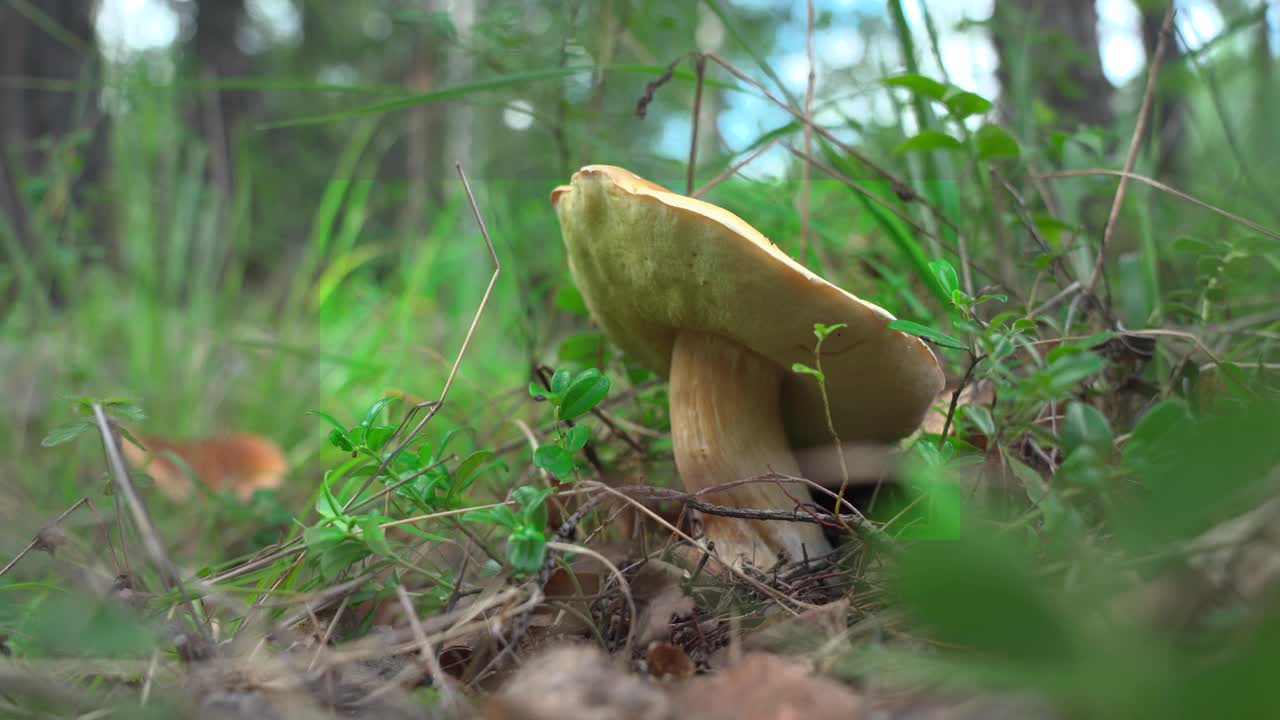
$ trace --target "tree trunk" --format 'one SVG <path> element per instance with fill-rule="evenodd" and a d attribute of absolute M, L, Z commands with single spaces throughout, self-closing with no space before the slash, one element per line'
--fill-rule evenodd
<path fill-rule="evenodd" d="M 1109 126 L 1113 119 L 1111 104 L 1112 87 L 1103 74 L 1097 32 L 1098 19 L 1094 0 L 995 0 L 992 18 L 992 34 L 999 58 L 998 76 L 1002 85 L 1006 110 L 1022 130 L 1029 129 L 1034 119 L 1033 103 L 1038 101 L 1054 113 L 1053 126 L 1068 131 L 1076 130 L 1080 125 Z"/>
<path fill-rule="evenodd" d="M 196 7 L 196 25 L 192 42 L 199 78 L 211 85 L 225 78 L 247 75 L 252 67 L 251 59 L 237 46 L 236 36 L 246 16 L 245 0 L 198 0 Z M 200 128 L 209 152 L 211 178 L 227 199 L 231 197 L 234 185 L 233 168 L 235 132 L 241 120 L 250 108 L 251 95 L 245 91 L 223 91 L 210 87 L 201 94 L 198 119 L 192 124 Z"/>
<path fill-rule="evenodd" d="M 1175 36 L 1167 40 L 1159 79 L 1153 99 L 1153 111 L 1150 136 L 1156 147 L 1155 176 L 1167 178 L 1178 173 L 1179 150 L 1185 142 L 1188 113 L 1181 88 L 1186 87 L 1188 70 L 1183 57 L 1179 39 Z M 1153 62 L 1169 0 L 1143 0 L 1138 3 L 1141 14 L 1141 35 L 1148 66 Z"/>
<path fill-rule="evenodd" d="M 94 25 L 94 3 L 78 0 L 31 0 L 21 9 L 13 3 L 0 3 L 0 146 L 0 211 L 8 223 L 0 223 L 0 235 L 8 228 L 17 239 L 17 248 L 38 268 L 42 262 L 35 251 L 39 238 L 64 228 L 70 212 L 84 210 L 85 191 L 100 175 L 106 148 L 93 88 L 100 68 Z M 40 195 L 23 192 L 27 178 L 42 178 L 44 189 Z M 41 289 L 57 298 L 59 287 Z M 87 131 L 83 138 L 75 136 L 78 131 Z M 91 211 L 85 217 L 96 219 Z"/>

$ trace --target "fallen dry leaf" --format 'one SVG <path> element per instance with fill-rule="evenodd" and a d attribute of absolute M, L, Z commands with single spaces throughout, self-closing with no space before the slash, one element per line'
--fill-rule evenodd
<path fill-rule="evenodd" d="M 665 642 L 655 641 L 650 643 L 646 651 L 646 665 L 651 675 L 661 678 L 686 679 L 693 676 L 696 670 L 695 664 L 683 648 Z"/>
<path fill-rule="evenodd" d="M 686 715 L 674 713 L 669 699 L 661 689 L 626 671 L 597 648 L 586 646 L 564 646 L 545 652 L 527 662 L 485 707 L 483 717 L 487 720 L 673 720 Z"/>
<path fill-rule="evenodd" d="M 704 720 L 857 720 L 865 716 L 865 704 L 862 698 L 847 687 L 835 681 L 817 676 L 803 662 L 763 653 L 752 653 L 740 662 L 714 675 L 698 677 L 685 684 L 675 698 L 682 717 Z"/>

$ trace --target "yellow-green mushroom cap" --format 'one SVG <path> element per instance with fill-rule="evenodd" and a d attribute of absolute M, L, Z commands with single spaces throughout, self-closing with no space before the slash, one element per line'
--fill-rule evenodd
<path fill-rule="evenodd" d="M 885 328 L 894 316 L 815 275 L 791 258 L 741 218 L 717 206 L 667 190 L 620 167 L 590 164 L 573 175 L 570 185 L 557 187 L 551 195 L 561 226 L 572 275 L 593 318 L 623 351 L 665 378 L 669 372 L 674 339 L 682 329 L 726 337 L 788 369 L 780 397 L 783 420 L 793 448 L 830 444 L 820 389 L 814 377 L 789 373 L 794 362 L 813 366 L 814 323 L 847 325 L 824 341 L 822 363 L 834 426 L 844 442 L 892 441 L 914 432 L 945 380 L 933 352 L 917 337 Z"/>

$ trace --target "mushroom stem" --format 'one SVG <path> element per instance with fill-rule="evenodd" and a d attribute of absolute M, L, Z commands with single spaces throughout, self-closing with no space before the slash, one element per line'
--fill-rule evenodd
<path fill-rule="evenodd" d="M 788 443 L 780 415 L 779 399 L 784 370 L 778 365 L 732 340 L 706 333 L 680 331 L 675 338 L 670 371 L 670 414 L 675 462 L 688 492 L 692 492 L 772 472 L 797 475 L 801 473 Z M 703 515 L 704 537 L 713 542 L 720 557 L 738 564 L 744 560 L 765 568 L 783 557 L 793 560 L 823 555 L 832 549 L 818 524 L 767 522 Z M 739 508 L 788 510 L 812 500 L 807 487 L 801 485 L 762 482 L 745 484 L 708 494 L 707 501 Z"/>

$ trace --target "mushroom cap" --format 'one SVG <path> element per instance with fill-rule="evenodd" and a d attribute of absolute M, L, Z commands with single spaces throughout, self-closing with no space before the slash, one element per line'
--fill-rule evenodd
<path fill-rule="evenodd" d="M 127 461 L 135 468 L 146 468 L 160 490 L 172 499 L 181 500 L 189 496 L 193 488 L 187 470 L 171 459 L 170 453 L 181 459 L 200 480 L 214 490 L 232 489 L 245 501 L 258 489 L 271 489 L 281 486 L 288 471 L 288 463 L 282 451 L 272 440 L 256 434 L 244 433 L 209 437 L 187 441 L 177 440 L 146 434 L 134 433 L 148 448 L 144 450 L 129 442 L 121 443 Z"/>
<path fill-rule="evenodd" d="M 888 311 L 860 299 L 805 269 L 738 216 L 714 205 L 667 190 L 623 168 L 590 164 L 573 175 L 571 185 L 557 187 L 550 196 L 559 217 L 571 271 L 586 305 L 600 326 L 625 353 L 664 377 L 669 374 L 674 337 L 684 329 L 727 336 L 777 364 L 786 371 L 779 401 L 792 447 L 802 448 L 830 443 L 819 384 L 811 377 L 790 372 L 793 363 L 814 364 L 814 323 L 848 325 L 828 336 L 823 346 L 822 363 L 834 426 L 844 442 L 892 441 L 914 432 L 945 380 L 934 354 L 919 338 L 884 327 L 894 318 Z"/>

